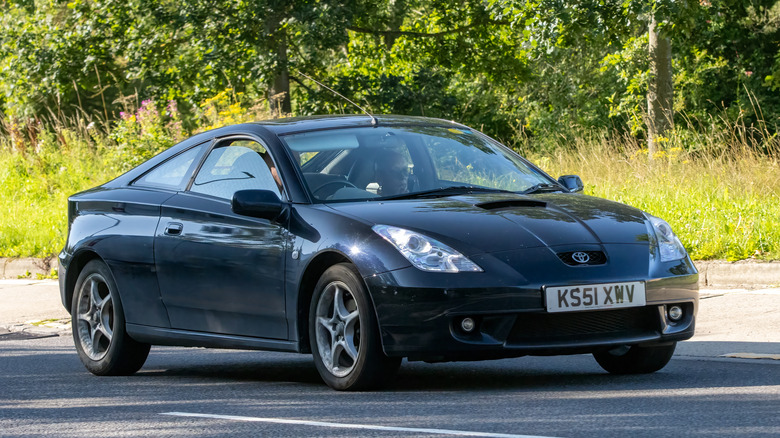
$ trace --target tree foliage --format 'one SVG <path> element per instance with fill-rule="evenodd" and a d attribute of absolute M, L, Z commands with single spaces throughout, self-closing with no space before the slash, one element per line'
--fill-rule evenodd
<path fill-rule="evenodd" d="M 464 0 L 318 0 L 194 0 L 186 2 L 135 0 L 4 0 L 0 4 L 0 110 L 18 123 L 49 117 L 97 116 L 106 123 L 120 119 L 119 112 L 141 107 L 141 100 L 176 101 L 186 128 L 193 129 L 199 103 L 228 90 L 247 107 L 269 99 L 277 109 L 298 114 L 356 112 L 356 108 L 307 77 L 314 77 L 372 112 L 426 115 L 464 121 L 509 142 L 524 137 L 543 147 L 545 138 L 576 135 L 579 128 L 605 128 L 644 136 L 648 71 L 647 32 L 649 17 L 655 17 L 661 31 L 672 40 L 676 112 L 685 123 L 709 123 L 723 117 L 766 123 L 776 131 L 780 110 L 780 0 Z"/>

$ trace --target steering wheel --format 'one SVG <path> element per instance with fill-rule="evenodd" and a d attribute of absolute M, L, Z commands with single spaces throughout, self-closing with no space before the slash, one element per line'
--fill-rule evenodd
<path fill-rule="evenodd" d="M 321 191 L 325 188 L 334 185 L 340 185 L 339 189 L 340 188 L 348 187 L 359 188 L 352 183 L 346 180 L 337 180 L 333 181 L 328 181 L 312 191 L 312 194 L 316 197 L 321 199 L 322 198 L 316 194 Z M 333 189 L 333 193 L 337 192 Z"/>

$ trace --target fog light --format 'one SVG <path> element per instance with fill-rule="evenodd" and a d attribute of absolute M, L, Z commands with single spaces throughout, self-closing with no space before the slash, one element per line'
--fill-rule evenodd
<path fill-rule="evenodd" d="M 476 324 L 474 320 L 469 317 L 467 317 L 462 319 L 461 323 L 461 327 L 464 332 L 468 333 L 472 332 L 475 328 Z"/>
<path fill-rule="evenodd" d="M 683 316 L 683 309 L 679 306 L 674 305 L 676 306 L 671 306 L 668 310 L 668 314 L 669 318 L 673 321 L 679 321 Z"/>

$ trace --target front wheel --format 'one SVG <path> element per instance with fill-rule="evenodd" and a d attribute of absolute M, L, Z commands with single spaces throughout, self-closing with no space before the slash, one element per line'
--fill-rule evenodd
<path fill-rule="evenodd" d="M 661 369 L 669 362 L 675 350 L 676 343 L 674 342 L 666 345 L 646 347 L 636 346 L 628 346 L 616 348 L 611 350 L 594 353 L 593 356 L 602 368 L 612 374 L 641 374 L 652 373 Z"/>
<path fill-rule="evenodd" d="M 75 345 L 81 361 L 90 372 L 97 375 L 131 375 L 142 367 L 149 353 L 150 345 L 138 342 L 128 336 L 125 330 L 125 320 L 122 306 L 113 277 L 108 267 L 98 259 L 88 262 L 77 279 L 71 307 L 72 331 Z"/>
<path fill-rule="evenodd" d="M 369 297 L 360 277 L 353 266 L 348 264 L 339 264 L 331 267 L 322 275 L 315 288 L 309 314 L 309 337 L 316 368 L 327 385 L 336 390 L 364 390 L 374 388 L 382 384 L 396 372 L 401 362 L 401 358 L 388 358 L 382 350 L 376 318 Z"/>

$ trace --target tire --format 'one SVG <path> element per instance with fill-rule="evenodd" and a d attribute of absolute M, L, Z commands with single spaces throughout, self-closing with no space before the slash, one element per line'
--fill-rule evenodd
<path fill-rule="evenodd" d="M 390 358 L 385 355 L 382 349 L 375 313 L 363 282 L 353 265 L 347 264 L 337 264 L 326 270 L 317 283 L 310 306 L 309 319 L 309 338 L 316 368 L 327 385 L 336 390 L 352 391 L 373 389 L 383 385 L 393 376 L 400 366 L 401 358 Z"/>
<path fill-rule="evenodd" d="M 88 262 L 77 279 L 71 306 L 72 331 L 75 344 L 80 360 L 92 374 L 104 376 L 131 375 L 142 367 L 149 353 L 150 345 L 137 342 L 128 336 L 125 329 L 125 320 L 122 306 L 113 277 L 106 264 L 98 260 Z"/>
<path fill-rule="evenodd" d="M 612 374 L 644 374 L 656 372 L 666 366 L 670 360 L 676 348 L 676 342 L 667 345 L 647 347 L 635 346 L 618 348 L 611 350 L 594 353 L 593 356 L 602 368 Z"/>

